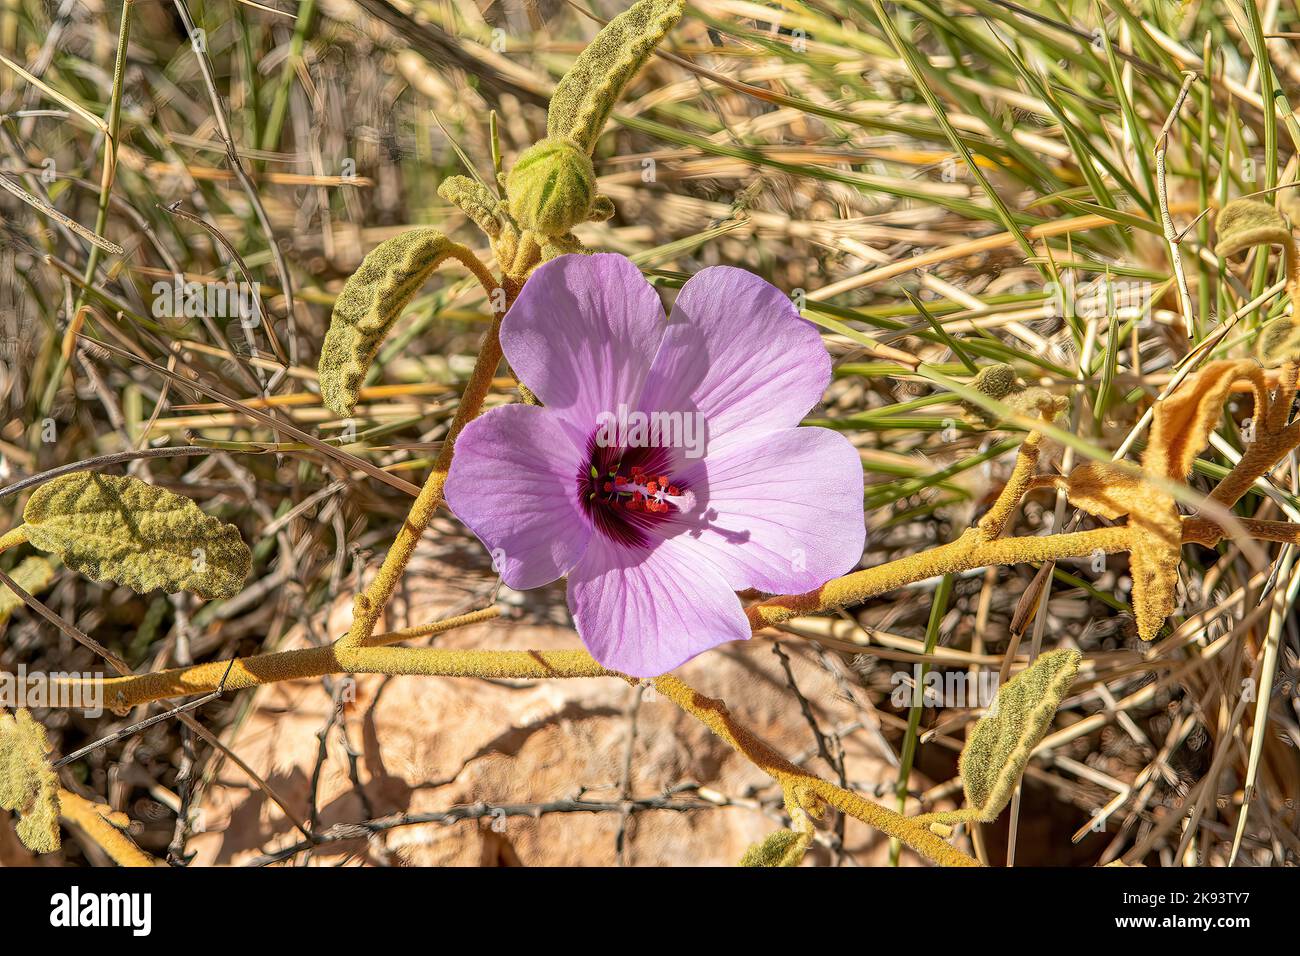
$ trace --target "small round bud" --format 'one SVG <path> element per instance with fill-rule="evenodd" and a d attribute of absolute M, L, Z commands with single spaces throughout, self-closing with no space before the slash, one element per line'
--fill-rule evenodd
<path fill-rule="evenodd" d="M 1000 363 L 983 367 L 968 383 L 971 388 L 994 400 L 1005 400 L 1025 390 L 1018 380 L 1014 367 L 1008 364 Z M 960 404 L 968 414 L 968 421 L 988 427 L 995 426 L 998 418 L 975 401 L 962 400 Z"/>
<path fill-rule="evenodd" d="M 1000 400 L 1020 389 L 1015 370 L 1011 365 L 999 363 L 982 368 L 970 382 L 970 386 L 991 398 Z"/>
<path fill-rule="evenodd" d="M 548 236 L 564 236 L 577 224 L 588 219 L 595 194 L 595 175 L 591 159 L 581 150 L 565 140 L 548 138 L 525 150 L 509 173 L 507 184 L 510 212 L 523 228 Z"/>

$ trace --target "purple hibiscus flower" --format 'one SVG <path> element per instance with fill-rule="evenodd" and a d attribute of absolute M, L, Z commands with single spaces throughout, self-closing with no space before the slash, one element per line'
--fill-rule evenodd
<path fill-rule="evenodd" d="M 858 453 L 842 435 L 827 429 L 797 426 L 830 382 L 830 361 L 819 335 L 778 289 L 746 271 L 728 267 L 706 268 L 683 285 L 667 321 L 657 294 L 632 262 L 616 254 L 560 256 L 534 271 L 500 327 L 503 350 L 517 376 L 545 405 L 515 404 L 493 409 L 464 427 L 444 491 L 450 507 L 490 550 L 505 583 L 518 590 L 539 587 L 568 574 L 567 599 L 580 637 L 602 665 L 639 677 L 658 676 L 720 642 L 747 639 L 752 634 L 736 591 L 752 587 L 768 593 L 803 593 L 854 567 L 864 546 L 863 475 Z"/>

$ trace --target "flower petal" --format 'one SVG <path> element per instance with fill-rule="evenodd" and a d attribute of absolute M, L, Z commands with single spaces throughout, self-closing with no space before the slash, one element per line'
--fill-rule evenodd
<path fill-rule="evenodd" d="M 593 533 L 577 502 L 577 474 L 583 460 L 558 419 L 547 409 L 523 405 L 509 405 L 491 410 L 465 426 L 457 440 L 455 453 L 444 491 L 448 505 L 458 518 L 475 533 L 493 555 L 494 565 L 508 586 L 520 590 L 541 586 L 557 579 L 580 560 Z"/>
<path fill-rule="evenodd" d="M 771 593 L 804 593 L 852 569 L 861 558 L 865 539 L 863 468 L 857 451 L 843 435 L 825 428 L 799 427 L 753 437 L 707 457 L 681 476 L 684 482 L 701 489 L 703 514 L 673 515 L 656 530 L 677 536 L 698 557 L 704 556 L 719 570 L 733 590 L 754 588 Z"/>
<path fill-rule="evenodd" d="M 559 257 L 536 268 L 503 321 L 501 331 L 502 349 L 516 375 L 549 409 L 558 414 L 579 446 L 592 434 L 602 413 L 616 414 L 619 403 L 634 408 L 667 322 L 658 295 L 631 261 L 617 254 L 570 255 Z"/>
<path fill-rule="evenodd" d="M 748 271 L 719 265 L 702 270 L 685 283 L 674 304 L 667 329 L 642 394 L 641 410 L 702 412 L 708 427 L 708 450 L 713 451 L 750 434 L 795 426 L 821 398 L 830 380 L 831 363 L 816 327 L 801 318 L 790 299 L 775 287 Z"/>
<path fill-rule="evenodd" d="M 568 576 L 568 601 L 578 632 L 590 652 L 602 665 L 639 678 L 661 675 L 709 648 L 728 641 L 748 639 L 752 633 L 738 598 L 717 570 L 682 547 L 680 538 L 667 540 L 652 549 L 626 547 L 597 535 L 593 537 L 584 557 Z"/>

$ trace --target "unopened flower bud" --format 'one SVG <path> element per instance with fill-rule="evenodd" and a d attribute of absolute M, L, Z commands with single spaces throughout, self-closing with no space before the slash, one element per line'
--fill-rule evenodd
<path fill-rule="evenodd" d="M 565 140 L 548 138 L 525 150 L 509 173 L 507 184 L 510 212 L 523 228 L 548 236 L 563 236 L 576 225 L 588 219 L 595 194 L 595 176 L 592 161 L 582 150 Z"/>

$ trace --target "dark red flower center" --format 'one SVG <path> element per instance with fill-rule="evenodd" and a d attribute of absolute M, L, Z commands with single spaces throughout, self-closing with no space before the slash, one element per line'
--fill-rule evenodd
<path fill-rule="evenodd" d="M 579 500 L 586 515 L 596 529 L 610 539 L 627 545 L 645 546 L 651 541 L 647 532 L 672 514 L 689 512 L 694 506 L 695 496 L 684 483 L 671 477 L 673 457 L 669 449 L 660 447 L 641 447 L 619 448 L 600 445 L 594 433 L 588 442 L 586 461 L 577 474 Z"/>

